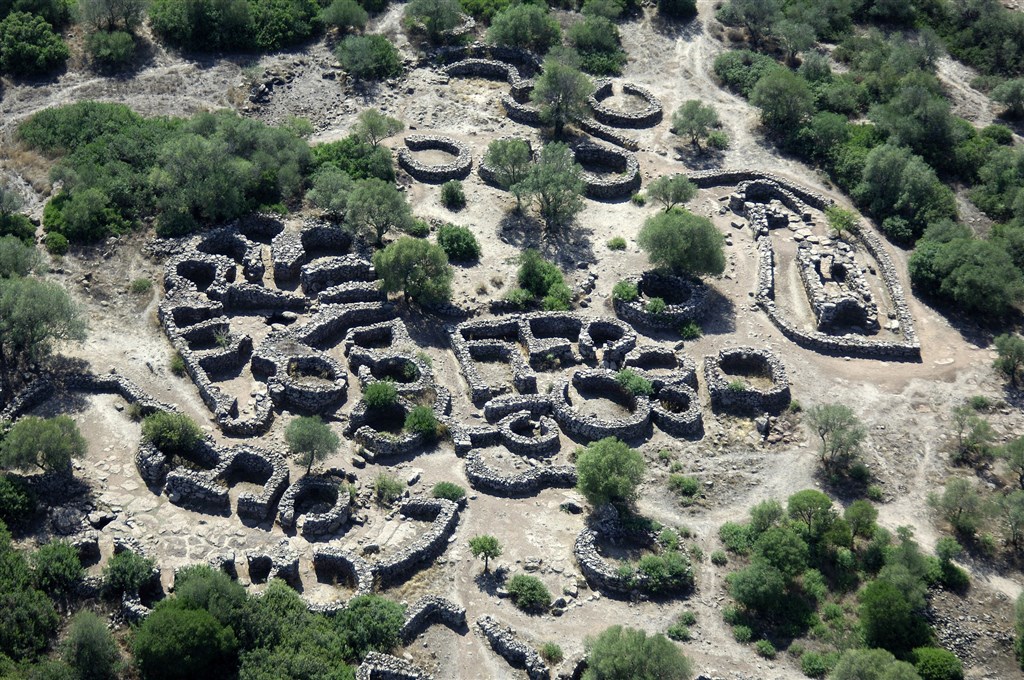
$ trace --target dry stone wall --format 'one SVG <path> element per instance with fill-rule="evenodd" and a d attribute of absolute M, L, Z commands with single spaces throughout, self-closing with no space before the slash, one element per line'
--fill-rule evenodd
<path fill-rule="evenodd" d="M 399 165 L 418 181 L 429 183 L 440 183 L 450 180 L 465 178 L 471 172 L 472 162 L 472 152 L 468 146 L 450 137 L 427 135 L 412 135 L 405 137 L 406 148 L 399 149 L 398 156 Z M 417 159 L 412 151 L 437 150 L 456 156 L 451 162 L 443 164 L 426 164 Z"/>
<path fill-rule="evenodd" d="M 614 94 L 612 80 L 604 79 L 597 82 L 595 91 L 590 95 L 588 102 L 596 120 L 603 124 L 615 127 L 632 128 L 645 128 L 654 126 L 662 120 L 663 109 L 659 99 L 647 89 L 639 85 L 626 82 L 622 83 L 621 89 L 624 94 L 631 95 L 641 98 L 646 104 L 644 108 L 638 111 L 621 111 L 608 106 L 603 102 Z"/>
<path fill-rule="evenodd" d="M 627 277 L 623 279 L 636 285 L 640 295 L 636 300 L 628 301 L 613 297 L 613 307 L 617 316 L 621 319 L 635 325 L 648 328 L 677 330 L 684 324 L 690 321 L 699 321 L 706 316 L 710 303 L 709 289 L 704 283 L 696 279 L 653 271 L 646 271 L 642 275 Z M 670 296 L 663 311 L 657 314 L 647 311 L 646 301 L 654 297 L 661 297 L 668 294 Z"/>
<path fill-rule="evenodd" d="M 407 609 L 404 623 L 399 632 L 399 636 L 404 645 L 408 645 L 428 627 L 436 623 L 442 624 L 456 631 L 463 631 L 466 627 L 466 609 L 445 598 L 434 595 L 428 595 L 418 600 Z"/>
<path fill-rule="evenodd" d="M 356 680 L 431 680 L 431 676 L 404 659 L 376 652 L 370 651 L 356 670 Z"/>
<path fill-rule="evenodd" d="M 784 366 L 779 358 L 769 350 L 749 347 L 724 348 L 716 355 L 709 355 L 704 358 L 704 378 L 714 409 L 748 412 L 780 412 L 790 403 L 790 389 Z M 730 378 L 726 371 L 734 375 L 738 372 L 759 372 L 771 382 L 770 387 L 758 388 L 742 378 Z"/>
<path fill-rule="evenodd" d="M 488 614 L 476 620 L 477 626 L 495 652 L 507 661 L 511 666 L 525 670 L 530 680 L 550 680 L 550 670 L 534 649 L 520 640 L 513 628 L 502 626 Z"/>

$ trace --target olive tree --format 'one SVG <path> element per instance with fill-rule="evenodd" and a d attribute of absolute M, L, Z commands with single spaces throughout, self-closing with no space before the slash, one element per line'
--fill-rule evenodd
<path fill-rule="evenodd" d="M 564 143 L 550 143 L 543 148 L 538 162 L 531 166 L 523 179 L 512 188 L 514 193 L 532 196 L 537 203 L 539 211 L 549 228 L 568 224 L 583 207 L 582 197 L 585 186 L 583 179 L 581 166 L 577 163 L 571 150 Z"/>
<path fill-rule="evenodd" d="M 522 191 L 525 187 L 521 184 L 528 174 L 532 159 L 530 147 L 523 139 L 499 139 L 491 142 L 488 146 L 484 159 L 484 163 L 493 170 L 495 180 L 502 189 L 514 191 L 517 201 L 517 209 L 521 209 Z"/>
<path fill-rule="evenodd" d="M 376 148 L 381 140 L 399 133 L 404 129 L 404 125 L 401 121 L 383 114 L 375 108 L 365 110 L 359 114 L 353 133 L 359 140 Z"/>
<path fill-rule="evenodd" d="M 608 437 L 592 443 L 577 453 L 576 463 L 578 479 L 577 487 L 592 504 L 597 506 L 610 502 L 631 502 L 635 500 L 638 487 L 642 479 L 645 467 L 643 456 L 623 442 L 614 437 Z"/>
<path fill-rule="evenodd" d="M 639 232 L 637 240 L 640 248 L 647 252 L 651 264 L 677 273 L 695 275 L 719 275 L 725 270 L 724 238 L 720 231 L 708 219 L 681 209 L 673 209 L 649 218 Z"/>
<path fill-rule="evenodd" d="M 847 467 L 857 456 L 866 434 L 866 430 L 850 408 L 841 404 L 820 404 L 807 409 L 808 421 L 821 440 L 820 459 L 826 470 L 833 471 Z"/>
<path fill-rule="evenodd" d="M 693 199 L 697 193 L 697 188 L 685 175 L 677 174 L 675 175 L 667 175 L 659 177 L 648 186 L 647 196 L 657 201 L 663 205 L 666 212 L 670 210 L 677 205 L 685 203 Z"/>
<path fill-rule="evenodd" d="M 298 463 L 306 467 L 306 475 L 310 474 L 313 464 L 324 460 L 329 456 L 337 451 L 341 439 L 317 416 L 305 416 L 294 419 L 290 422 L 285 431 L 285 440 L 291 454 L 295 456 Z"/>
<path fill-rule="evenodd" d="M 692 676 L 692 668 L 689 660 L 665 635 L 657 634 L 648 637 L 644 631 L 616 625 L 606 629 L 595 638 L 588 638 L 585 643 L 587 658 L 587 668 L 583 676 L 584 680 L 689 680 Z"/>
<path fill-rule="evenodd" d="M 489 560 L 499 557 L 502 553 L 502 547 L 499 541 L 493 535 L 478 535 L 471 538 L 469 542 L 469 546 L 474 557 L 485 559 L 484 573 L 489 572 Z"/>
<path fill-rule="evenodd" d="M 719 127 L 720 123 L 717 111 L 711 104 L 705 104 L 698 100 L 688 100 L 673 114 L 672 123 L 672 131 L 677 135 L 689 137 L 691 144 L 699 150 L 701 149 L 701 140 L 706 139 L 713 129 Z"/>
<path fill-rule="evenodd" d="M 42 418 L 34 416 L 25 416 L 17 421 L 0 444 L 0 466 L 22 470 L 37 468 L 47 472 L 70 472 L 72 459 L 83 458 L 87 449 L 87 444 L 76 424 L 69 416 L 60 415 L 53 418 Z"/>
<path fill-rule="evenodd" d="M 384 235 L 394 227 L 404 231 L 412 222 L 411 210 L 404 197 L 393 185 L 376 178 L 369 178 L 356 182 L 346 201 L 346 221 L 358 230 L 369 232 L 375 236 L 377 245 L 382 245 Z"/>
<path fill-rule="evenodd" d="M 575 118 L 587 115 L 589 95 L 593 92 L 593 85 L 590 79 L 572 64 L 549 56 L 544 62 L 542 74 L 537 78 L 534 89 L 531 94 L 531 99 L 540 109 L 542 120 L 553 127 L 556 138 L 561 135 L 565 125 Z"/>
<path fill-rule="evenodd" d="M 1024 364 L 1024 339 L 1015 334 L 1002 334 L 993 339 L 997 352 L 997 356 L 993 366 L 1001 373 L 1009 378 L 1013 387 L 1017 387 L 1017 377 Z"/>
<path fill-rule="evenodd" d="M 373 265 L 381 278 L 383 289 L 390 292 L 402 291 L 406 301 L 414 300 L 419 303 L 434 304 L 444 302 L 450 299 L 453 274 L 447 256 L 442 248 L 426 240 L 405 236 L 373 255 Z"/>

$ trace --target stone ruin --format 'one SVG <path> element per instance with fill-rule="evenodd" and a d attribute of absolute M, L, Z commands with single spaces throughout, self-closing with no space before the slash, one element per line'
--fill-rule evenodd
<path fill-rule="evenodd" d="M 613 298 L 613 307 L 617 316 L 621 319 L 633 325 L 650 328 L 678 330 L 683 324 L 692 321 L 698 321 L 704 318 L 710 306 L 710 298 L 708 286 L 696 278 L 675 275 L 651 270 L 637 276 L 627 277 L 623 279 L 637 286 L 638 296 L 636 300 L 629 301 Z M 667 304 L 661 313 L 653 313 L 647 310 L 646 303 L 652 298 L 661 298 Z"/>
<path fill-rule="evenodd" d="M 614 94 L 613 81 L 609 79 L 601 79 L 595 83 L 596 87 L 594 92 L 588 97 L 588 102 L 596 120 L 609 126 L 625 128 L 643 128 L 652 127 L 662 120 L 663 110 L 660 100 L 647 89 L 639 85 L 627 82 L 622 83 L 620 87 L 622 93 L 640 98 L 645 102 L 645 107 L 638 111 L 621 111 L 608 106 L 603 102 Z"/>
<path fill-rule="evenodd" d="M 529 680 L 548 680 L 550 676 L 550 670 L 535 650 L 520 640 L 514 629 L 510 627 L 502 627 L 492 616 L 486 615 L 479 618 L 476 622 L 478 629 L 488 641 L 493 650 L 513 667 L 524 669 Z"/>
<path fill-rule="evenodd" d="M 450 137 L 431 135 L 408 135 L 404 140 L 406 147 L 398 150 L 398 164 L 414 178 L 424 183 L 442 183 L 450 180 L 463 179 L 470 173 L 472 165 L 472 152 L 468 146 Z M 437 150 L 455 157 L 450 162 L 441 164 L 427 164 L 420 161 L 412 152 L 423 150 Z"/>
<path fill-rule="evenodd" d="M 706 356 L 704 360 L 704 378 L 714 409 L 747 413 L 781 412 L 789 403 L 791 398 L 788 379 L 783 364 L 770 350 L 745 347 L 721 349 L 717 355 Z M 763 380 L 768 384 L 760 387 L 748 379 L 754 376 Z"/>
<path fill-rule="evenodd" d="M 797 262 L 802 283 L 816 318 L 818 331 L 829 332 L 852 328 L 861 333 L 877 332 L 879 328 L 877 305 L 874 301 L 860 265 L 855 260 L 853 250 L 847 243 L 835 243 L 833 248 L 826 249 L 813 246 L 805 241 L 799 244 L 797 252 Z"/>

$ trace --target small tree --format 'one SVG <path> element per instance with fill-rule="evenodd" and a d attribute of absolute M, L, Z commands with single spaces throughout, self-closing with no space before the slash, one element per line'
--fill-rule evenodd
<path fill-rule="evenodd" d="M 33 277 L 13 277 L 0 280 L 0 376 L 4 393 L 10 393 L 17 376 L 25 372 L 30 365 L 39 363 L 50 355 L 54 341 L 82 342 L 85 338 L 86 325 L 77 306 L 62 287 L 53 281 L 46 281 Z"/>
<path fill-rule="evenodd" d="M 77 0 L 79 18 L 84 22 L 91 25 L 95 30 L 114 31 L 122 27 L 128 31 L 134 31 L 142 21 L 147 3 L 143 0 Z"/>
<path fill-rule="evenodd" d="M 438 245 L 443 249 L 451 261 L 466 262 L 478 259 L 480 255 L 480 246 L 473 232 L 467 227 L 445 224 L 438 229 L 437 236 Z"/>
<path fill-rule="evenodd" d="M 336 28 L 341 34 L 354 29 L 363 30 L 368 20 L 369 16 L 366 10 L 353 0 L 334 0 L 329 5 L 321 10 L 319 16 L 320 21 L 326 26 Z"/>
<path fill-rule="evenodd" d="M 869 538 L 873 536 L 876 526 L 876 522 L 878 515 L 878 511 L 869 501 L 863 500 L 857 500 L 850 504 L 844 512 L 844 518 L 850 527 L 853 534 Z"/>
<path fill-rule="evenodd" d="M 298 464 L 306 467 L 306 475 L 310 474 L 313 464 L 324 460 L 338 450 L 340 439 L 318 416 L 305 416 L 294 419 L 290 422 L 285 431 L 285 440 L 291 454 L 295 456 Z"/>
<path fill-rule="evenodd" d="M 697 195 L 697 187 L 684 175 L 678 174 L 669 176 L 662 176 L 658 178 L 649 185 L 647 191 L 647 196 L 663 204 L 666 213 L 674 207 L 692 200 Z"/>
<path fill-rule="evenodd" d="M 119 649 L 104 620 L 90 610 L 82 609 L 72 618 L 66 638 L 61 646 L 61 659 L 75 670 L 75 677 L 79 680 L 115 680 L 121 665 Z"/>
<path fill-rule="evenodd" d="M 551 228 L 568 224 L 583 207 L 582 195 L 585 187 L 581 166 L 575 162 L 574 156 L 567 145 L 560 143 L 550 143 L 543 148 L 538 163 L 532 165 L 524 179 L 511 189 L 517 196 L 521 193 L 534 196 L 538 204 L 539 210 L 547 226 Z"/>
<path fill-rule="evenodd" d="M 780 137 L 786 138 L 796 133 L 814 112 L 814 96 L 806 81 L 787 69 L 775 69 L 760 78 L 750 94 L 750 102 L 761 109 L 761 120 L 764 126 Z"/>
<path fill-rule="evenodd" d="M 593 85 L 590 79 L 573 65 L 549 57 L 544 63 L 542 75 L 536 80 L 534 89 L 531 94 L 531 99 L 540 109 L 542 120 L 554 126 L 555 137 L 561 136 L 564 126 L 573 119 L 587 115 L 589 95 L 593 92 Z"/>
<path fill-rule="evenodd" d="M 1011 473 L 1015 475 L 1020 489 L 1024 490 L 1024 437 L 1018 437 L 1005 444 L 1000 450 L 999 455 L 1005 462 Z"/>
<path fill-rule="evenodd" d="M 375 147 L 384 139 L 399 133 L 404 129 L 404 125 L 401 121 L 383 114 L 375 108 L 363 110 L 358 117 L 352 133 L 361 141 Z"/>
<path fill-rule="evenodd" d="M 994 342 L 998 355 L 993 366 L 1001 373 L 1010 379 L 1011 384 L 1015 389 L 1018 385 L 1017 378 L 1024 363 L 1024 339 L 1015 334 L 1005 334 L 995 337 Z"/>
<path fill-rule="evenodd" d="M 381 595 L 369 594 L 354 597 L 338 616 L 339 628 L 345 631 L 345 639 L 356 658 L 363 659 L 369 651 L 389 653 L 402 642 L 399 634 L 405 619 L 405 607 Z"/>
<path fill-rule="evenodd" d="M 608 437 L 590 444 L 578 452 L 576 463 L 578 479 L 577 487 L 592 504 L 597 506 L 610 502 L 631 502 L 636 499 L 637 488 L 642 480 L 645 466 L 643 456 L 623 442 L 613 437 Z"/>
<path fill-rule="evenodd" d="M 990 445 L 995 433 L 988 421 L 981 417 L 967 404 L 962 404 L 953 408 L 951 420 L 956 441 L 953 456 L 954 462 L 972 464 L 981 459 L 991 457 Z"/>
<path fill-rule="evenodd" d="M 521 139 L 499 139 L 491 142 L 488 146 L 483 162 L 494 171 L 495 180 L 502 189 L 514 191 L 517 201 L 517 210 L 521 209 L 521 203 L 522 193 L 513 189 L 521 184 L 528 174 L 532 159 L 529 145 Z M 521 5 L 520 7 L 533 7 L 530 5 Z"/>
<path fill-rule="evenodd" d="M 701 151 L 701 141 L 707 139 L 712 130 L 721 126 L 717 111 L 712 105 L 703 103 L 699 100 L 688 100 L 673 114 L 672 123 L 672 131 L 676 134 L 682 136 L 688 136 L 691 144 Z"/>
<path fill-rule="evenodd" d="M 328 164 L 316 171 L 311 180 L 312 185 L 306 196 L 312 205 L 336 216 L 344 215 L 348 202 L 348 196 L 354 185 L 353 181 L 349 175 L 332 164 Z"/>
<path fill-rule="evenodd" d="M 356 182 L 348 197 L 346 204 L 346 221 L 358 230 L 367 231 L 375 236 L 377 246 L 383 245 L 383 236 L 392 228 L 406 230 L 412 222 L 412 215 L 408 204 L 403 195 L 396 189 L 394 185 L 376 178 L 369 178 Z"/>
<path fill-rule="evenodd" d="M 189 609 L 172 598 L 159 603 L 139 627 L 134 636 L 134 654 L 143 677 L 149 680 L 176 680 L 195 677 L 229 677 L 237 664 L 237 640 L 231 628 L 221 625 L 212 614 L 204 609 Z"/>
<path fill-rule="evenodd" d="M 984 505 L 982 497 L 973 484 L 964 478 L 954 477 L 949 479 L 941 494 L 929 494 L 928 503 L 933 508 L 958 532 L 966 536 L 971 536 L 976 532 L 984 518 Z"/>
<path fill-rule="evenodd" d="M 1005 539 L 1015 550 L 1019 550 L 1024 544 L 1024 490 L 1017 489 L 1007 494 L 997 496 L 994 505 L 994 514 L 1002 530 Z"/>
<path fill-rule="evenodd" d="M 852 211 L 834 205 L 827 208 L 825 212 L 829 223 L 829 229 L 834 238 L 843 240 L 845 235 L 856 233 L 859 227 L 859 221 L 856 214 Z"/>
<path fill-rule="evenodd" d="M 109 594 L 117 596 L 126 593 L 137 593 L 142 586 L 153 577 L 154 561 L 149 558 L 145 558 L 130 550 L 125 550 L 114 555 L 103 569 L 104 587 Z"/>
<path fill-rule="evenodd" d="M 444 250 L 439 246 L 422 239 L 405 236 L 373 255 L 373 264 L 382 281 L 382 289 L 391 292 L 402 291 L 405 300 L 426 304 L 434 304 L 444 302 L 450 299 L 453 273 Z"/>
<path fill-rule="evenodd" d="M 469 546 L 472 553 L 476 558 L 483 558 L 485 561 L 484 573 L 488 573 L 489 569 L 489 560 L 499 557 L 502 553 L 502 547 L 497 538 L 491 535 L 478 535 L 471 538 L 469 542 Z"/>
<path fill-rule="evenodd" d="M 347 36 L 339 45 L 336 51 L 336 56 L 347 72 L 358 78 L 373 80 L 379 80 L 399 75 L 402 70 L 402 63 L 398 51 L 390 41 L 382 35 L 372 34 L 372 35 Z"/>
<path fill-rule="evenodd" d="M 922 680 L 964 680 L 963 665 L 957 656 L 946 649 L 935 647 L 919 647 L 913 650 L 912 657 L 915 669 Z"/>
<path fill-rule="evenodd" d="M 644 631 L 616 625 L 606 629 L 595 638 L 586 638 L 587 669 L 583 680 L 690 680 L 692 673 L 691 663 L 674 644 L 663 635 L 659 634 L 648 637 Z"/>
<path fill-rule="evenodd" d="M 681 209 L 674 209 L 649 218 L 639 232 L 637 240 L 639 247 L 647 252 L 650 264 L 677 272 L 696 276 L 707 275 L 719 275 L 725 270 L 724 238 L 710 220 Z"/>
<path fill-rule="evenodd" d="M 826 470 L 831 471 L 847 468 L 859 453 L 861 445 L 866 436 L 866 430 L 850 408 L 841 404 L 821 404 L 807 409 L 808 421 L 821 440 L 820 459 Z"/>
<path fill-rule="evenodd" d="M 69 472 L 71 468 L 71 460 L 83 457 L 87 449 L 87 444 L 74 421 L 69 416 L 62 415 L 47 419 L 31 416 L 26 416 L 18 420 L 0 444 L 0 466 L 11 469 L 27 470 L 38 468 L 46 472 Z"/>
<path fill-rule="evenodd" d="M 397 403 L 398 396 L 394 381 L 388 380 L 371 382 L 364 390 L 363 399 L 369 408 L 381 409 L 390 407 Z"/>

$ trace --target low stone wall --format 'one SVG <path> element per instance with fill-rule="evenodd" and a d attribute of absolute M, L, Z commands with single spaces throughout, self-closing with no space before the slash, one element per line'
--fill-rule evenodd
<path fill-rule="evenodd" d="M 466 178 L 472 168 L 472 152 L 468 146 L 450 137 L 426 135 L 410 135 L 404 139 L 407 148 L 398 149 L 398 164 L 418 181 L 432 183 L 441 183 L 449 180 Z M 420 162 L 411 151 L 438 150 L 454 155 L 455 159 L 447 164 L 433 165 Z"/>
<path fill-rule="evenodd" d="M 265 582 L 278 577 L 283 580 L 294 588 L 302 587 L 298 567 L 299 562 L 297 553 L 292 549 L 287 539 L 283 539 L 277 545 L 267 550 L 247 552 L 245 556 L 248 566 L 251 582 L 256 583 Z"/>
<path fill-rule="evenodd" d="M 139 404 L 143 416 L 159 410 L 176 411 L 174 407 L 154 399 L 130 380 L 119 374 L 112 372 L 105 374 L 54 374 L 44 375 L 38 378 L 12 398 L 0 414 L 0 419 L 9 422 L 14 421 L 62 391 L 79 392 L 93 394 L 116 394 L 130 404 Z"/>
<path fill-rule="evenodd" d="M 539 109 L 531 105 L 521 103 L 514 98 L 511 94 L 505 94 L 501 96 L 500 101 L 508 117 L 514 121 L 529 126 L 538 127 L 544 125 Z"/>
<path fill-rule="evenodd" d="M 365 283 L 374 282 L 377 277 L 375 269 L 371 263 L 363 258 L 353 255 L 339 256 L 320 258 L 301 267 L 299 279 L 302 290 L 308 296 L 315 296 L 323 291 L 339 285 L 355 282 Z"/>
<path fill-rule="evenodd" d="M 477 626 L 488 641 L 493 650 L 513 667 L 525 670 L 530 680 L 549 680 L 551 672 L 535 650 L 521 641 L 512 627 L 503 627 L 492 617 L 485 615 L 477 620 Z"/>
<path fill-rule="evenodd" d="M 856 324 L 870 332 L 875 332 L 879 329 L 878 310 L 871 294 L 870 288 L 848 244 L 838 242 L 832 250 L 820 250 L 803 241 L 798 245 L 796 262 L 804 289 L 817 320 L 817 330 L 827 332 L 837 326 L 849 322 L 851 317 L 856 319 Z M 823 279 L 827 273 L 835 290 L 827 288 Z M 838 270 L 840 277 L 834 276 Z"/>
<path fill-rule="evenodd" d="M 547 457 L 558 453 L 560 449 L 559 430 L 554 420 L 547 416 L 542 416 L 537 420 L 535 426 L 533 417 L 529 411 L 522 410 L 503 418 L 497 425 L 504 446 L 510 451 L 518 455 L 528 457 Z M 538 433 L 533 436 L 521 435 L 516 429 L 536 429 Z"/>
<path fill-rule="evenodd" d="M 520 411 L 528 411 L 532 417 L 537 418 L 553 413 L 553 406 L 550 398 L 545 395 L 525 394 L 523 395 L 508 395 L 495 398 L 487 402 L 484 407 L 484 416 L 488 422 L 497 422 L 510 415 Z"/>
<path fill-rule="evenodd" d="M 552 401 L 555 419 L 566 433 L 593 442 L 610 436 L 625 440 L 639 438 L 646 435 L 651 415 L 651 405 L 648 397 L 628 395 L 618 384 L 614 375 L 610 370 L 579 370 L 572 376 L 572 384 L 578 390 L 589 390 L 601 392 L 608 395 L 618 395 L 623 399 L 628 399 L 632 406 L 630 416 L 622 419 L 607 420 L 578 413 L 569 400 L 569 381 L 563 379 L 556 383 L 552 391 Z"/>
<path fill-rule="evenodd" d="M 690 321 L 698 321 L 706 316 L 710 303 L 709 289 L 703 282 L 697 279 L 673 275 L 655 271 L 648 271 L 639 276 L 631 276 L 624 279 L 636 285 L 641 295 L 635 300 L 629 301 L 613 298 L 613 307 L 617 316 L 630 324 L 649 328 L 677 330 L 684 324 Z M 647 311 L 646 303 L 649 298 L 661 296 L 652 294 L 662 290 L 687 291 L 690 297 L 684 302 L 667 304 L 661 313 L 655 314 Z"/>
<path fill-rule="evenodd" d="M 513 96 L 525 96 L 533 86 L 532 81 L 522 78 L 518 69 L 512 64 L 494 59 L 469 58 L 449 64 L 441 69 L 441 72 L 450 77 L 469 76 L 504 80 L 510 85 Z"/>
<path fill-rule="evenodd" d="M 641 185 L 641 179 L 638 160 L 632 153 L 593 143 L 585 142 L 573 145 L 572 150 L 577 161 L 609 167 L 617 176 L 599 176 L 587 171 L 583 173 L 586 195 L 593 199 L 618 199 L 629 198 L 638 191 Z"/>
<path fill-rule="evenodd" d="M 754 170 L 710 170 L 691 173 L 687 177 L 699 188 L 707 188 L 719 186 L 738 185 L 744 182 L 757 181 L 765 181 L 770 182 L 787 192 L 812 208 L 823 210 L 833 204 L 833 200 L 823 195 L 793 184 L 787 180 L 773 174 Z"/>
<path fill-rule="evenodd" d="M 313 550 L 312 560 L 314 568 L 318 575 L 324 577 L 342 578 L 350 582 L 354 588 L 356 596 L 373 593 L 374 575 L 371 566 L 363 559 L 337 546 L 331 545 L 318 545 Z"/>
<path fill-rule="evenodd" d="M 405 616 L 405 621 L 399 632 L 399 636 L 404 645 L 408 645 L 428 627 L 435 623 L 440 623 L 449 627 L 456 631 L 460 631 L 466 628 L 466 609 L 447 599 L 433 595 L 428 595 L 418 600 L 407 609 Z"/>
<path fill-rule="evenodd" d="M 715 409 L 749 412 L 778 412 L 787 407 L 791 399 L 788 379 L 782 362 L 770 350 L 748 347 L 724 348 L 716 355 L 709 355 L 704 358 L 704 371 L 705 383 L 711 397 L 712 405 Z M 761 366 L 772 383 L 771 388 L 759 389 L 748 385 L 742 389 L 731 389 L 729 379 L 722 369 L 723 363 L 738 363 Z"/>
<path fill-rule="evenodd" d="M 694 361 L 682 353 L 660 345 L 642 345 L 630 351 L 623 361 L 622 368 L 631 370 L 650 381 L 656 393 L 666 386 L 684 384 L 697 390 L 696 365 Z M 656 373 L 654 371 L 668 371 L 668 374 L 662 372 Z"/>
<path fill-rule="evenodd" d="M 592 118 L 586 117 L 576 119 L 574 122 L 581 130 L 593 136 L 621 147 L 630 151 L 639 151 L 640 145 L 636 140 L 623 134 L 617 129 L 599 122 Z"/>
<path fill-rule="evenodd" d="M 604 559 L 597 550 L 598 533 L 592 529 L 586 528 L 578 535 L 574 543 L 573 552 L 581 572 L 592 589 L 604 593 L 628 594 L 633 591 L 634 587 L 630 580 L 620 575 L 616 566 Z"/>
<path fill-rule="evenodd" d="M 610 126 L 626 128 L 645 128 L 654 126 L 662 120 L 663 109 L 659 99 L 646 88 L 632 83 L 624 82 L 621 86 L 623 93 L 636 96 L 644 100 L 646 104 L 642 110 L 636 111 L 620 111 L 607 106 L 602 102 L 614 94 L 612 80 L 600 80 L 595 90 L 590 96 L 588 102 L 594 113 L 594 118 L 601 123 Z"/>
<path fill-rule="evenodd" d="M 431 676 L 407 661 L 393 656 L 370 651 L 356 670 L 355 680 L 431 680 Z"/>
<path fill-rule="evenodd" d="M 466 456 L 465 465 L 465 474 L 473 488 L 496 496 L 509 497 L 518 497 L 531 496 L 546 488 L 575 488 L 577 478 L 575 466 L 537 466 L 516 474 L 502 474 L 486 465 L 479 451 L 473 451 Z"/>
<path fill-rule="evenodd" d="M 342 480 L 333 477 L 313 476 L 308 475 L 299 479 L 286 490 L 279 503 L 278 520 L 282 527 L 288 528 L 297 527 L 303 536 L 314 536 L 335 533 L 349 518 L 351 501 L 347 488 L 342 486 Z M 320 513 L 296 514 L 296 504 L 307 494 L 323 494 L 334 498 L 329 510 Z"/>
<path fill-rule="evenodd" d="M 376 580 L 382 587 L 402 581 L 444 552 L 459 520 L 459 505 L 446 499 L 412 499 L 404 503 L 399 509 L 399 513 L 412 519 L 433 521 L 429 529 L 395 555 L 386 557 L 372 565 L 372 571 Z"/>

